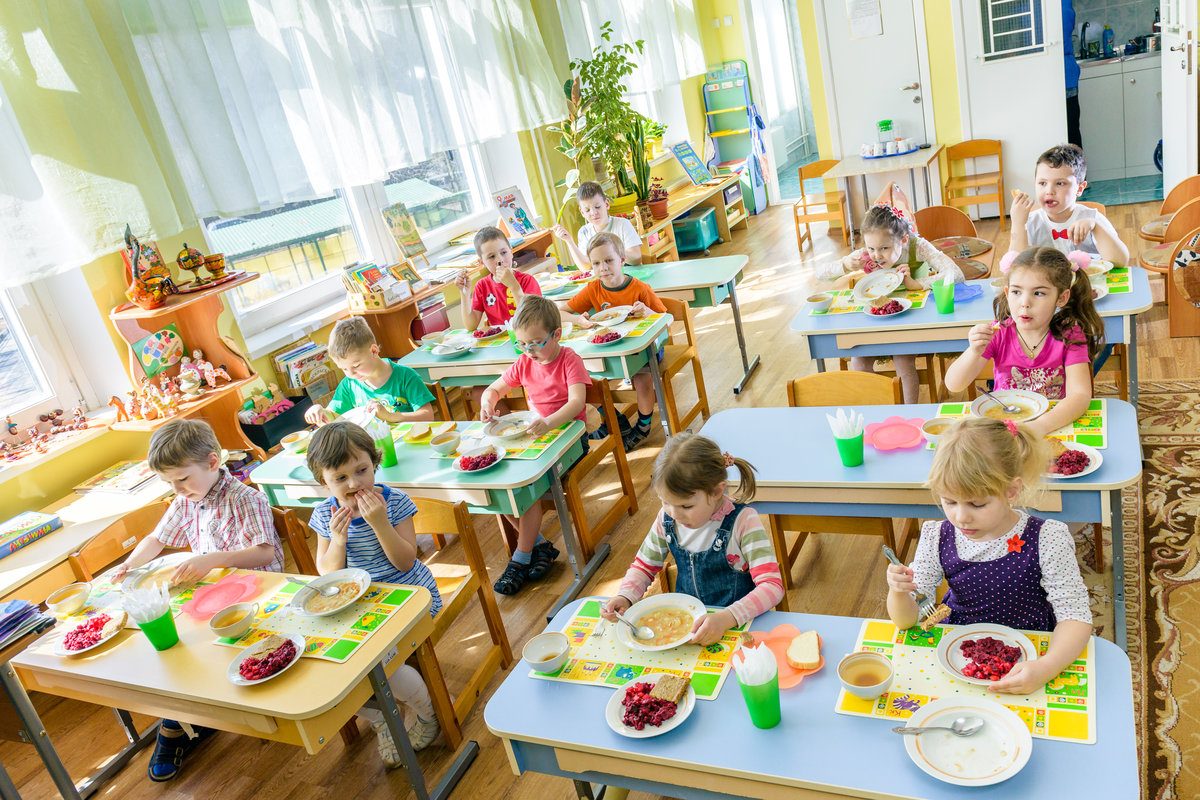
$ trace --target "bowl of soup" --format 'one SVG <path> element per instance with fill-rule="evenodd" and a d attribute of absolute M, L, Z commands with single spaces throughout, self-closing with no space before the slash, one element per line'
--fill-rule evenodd
<path fill-rule="evenodd" d="M 950 417 L 935 417 L 927 421 L 922 426 L 922 433 L 927 442 L 936 444 L 937 440 L 958 420 Z"/>
<path fill-rule="evenodd" d="M 67 616 L 76 612 L 83 608 L 90 594 L 91 584 L 86 582 L 70 584 L 58 590 L 46 598 L 46 604 L 49 611 L 56 616 Z"/>
<path fill-rule="evenodd" d="M 456 430 L 452 430 L 435 435 L 430 441 L 431 447 L 437 452 L 441 454 L 446 455 L 453 453 L 458 447 L 461 440 L 461 436 Z"/>
<path fill-rule="evenodd" d="M 648 639 L 640 640 L 635 638 L 628 626 L 618 623 L 617 634 L 620 640 L 635 648 L 651 652 L 671 649 L 691 641 L 691 632 L 696 620 L 708 612 L 700 600 L 690 595 L 679 593 L 664 593 L 643 599 L 629 608 L 623 615 L 635 625 L 649 627 L 654 635 Z"/>
<path fill-rule="evenodd" d="M 216 613 L 209 621 L 210 630 L 220 638 L 237 638 L 245 634 L 249 629 L 253 620 L 259 609 L 259 603 L 238 603 L 227 607 Z"/>
<path fill-rule="evenodd" d="M 560 632 L 546 632 L 532 637 L 525 645 L 522 650 L 522 659 L 533 671 L 541 673 L 554 673 L 561 669 L 568 659 L 569 641 L 566 635 Z"/>
<path fill-rule="evenodd" d="M 840 661 L 837 670 L 838 677 L 844 689 L 854 696 L 865 699 L 873 699 L 878 697 L 890 687 L 894 674 L 890 659 L 878 653 L 867 651 L 862 651 L 849 654 Z"/>
<path fill-rule="evenodd" d="M 832 294 L 823 292 L 811 295 L 807 298 L 807 302 L 811 305 L 813 311 L 825 311 L 832 305 L 834 298 Z"/>
<path fill-rule="evenodd" d="M 290 453 L 299 455 L 305 453 L 313 431 L 306 429 L 286 434 L 280 441 L 284 449 Z"/>

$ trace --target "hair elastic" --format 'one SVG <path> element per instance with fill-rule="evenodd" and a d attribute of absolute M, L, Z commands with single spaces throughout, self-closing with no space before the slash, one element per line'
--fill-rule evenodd
<path fill-rule="evenodd" d="M 1086 252 L 1079 250 L 1075 250 L 1068 253 L 1067 258 L 1072 262 L 1072 271 L 1076 272 L 1089 266 L 1091 262 L 1091 256 Z"/>
<path fill-rule="evenodd" d="M 1009 250 L 1001 259 L 999 265 L 1000 272 L 1007 275 L 1014 261 L 1019 254 L 1014 250 Z"/>
<path fill-rule="evenodd" d="M 1015 422 L 1010 419 L 1004 420 L 1004 425 L 1013 436 L 1016 437 L 1019 435 L 1017 426 Z"/>
<path fill-rule="evenodd" d="M 723 457 L 724 465 L 728 467 L 734 466 L 735 461 L 734 457 L 728 451 L 722 453 Z"/>

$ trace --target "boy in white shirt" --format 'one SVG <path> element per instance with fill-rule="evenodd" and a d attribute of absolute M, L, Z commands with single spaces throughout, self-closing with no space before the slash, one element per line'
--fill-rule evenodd
<path fill-rule="evenodd" d="M 581 270 L 591 270 L 591 265 L 587 255 L 588 246 L 593 238 L 601 232 L 609 232 L 620 238 L 625 248 L 625 263 L 641 264 L 641 238 L 632 223 L 627 218 L 609 216 L 608 209 L 611 203 L 600 184 L 593 181 L 581 183 L 577 193 L 579 209 L 586 222 L 579 230 L 577 241 L 572 238 L 568 230 L 561 223 L 555 226 L 554 233 L 566 243 L 574 260 Z"/>

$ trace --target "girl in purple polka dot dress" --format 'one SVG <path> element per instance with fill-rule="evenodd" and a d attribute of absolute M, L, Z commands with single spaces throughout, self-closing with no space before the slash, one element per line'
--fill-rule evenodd
<path fill-rule="evenodd" d="M 952 610 L 946 624 L 998 623 L 1018 629 L 1053 631 L 1048 653 L 1033 662 L 1019 662 L 1006 676 L 988 687 L 992 691 L 1026 695 L 1044 685 L 1079 656 L 1093 630 L 1087 592 L 1079 571 L 1073 538 L 1065 523 L 1032 516 L 1013 506 L 1038 482 L 1049 458 L 1043 440 L 1024 426 L 986 418 L 967 418 L 951 427 L 938 442 L 928 483 L 946 515 L 946 520 L 926 522 L 922 528 L 915 558 L 910 567 L 888 566 L 888 615 L 899 628 L 909 628 L 918 622 L 918 609 L 911 592 L 918 591 L 932 597 L 944 578 L 950 586 L 942 602 Z"/>

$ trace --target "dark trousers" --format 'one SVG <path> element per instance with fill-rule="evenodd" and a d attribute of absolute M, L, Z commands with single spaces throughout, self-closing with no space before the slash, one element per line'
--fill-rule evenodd
<path fill-rule="evenodd" d="M 1066 97 L 1067 127 L 1068 141 L 1082 149 L 1082 140 L 1080 128 L 1080 108 L 1078 94 Z"/>

